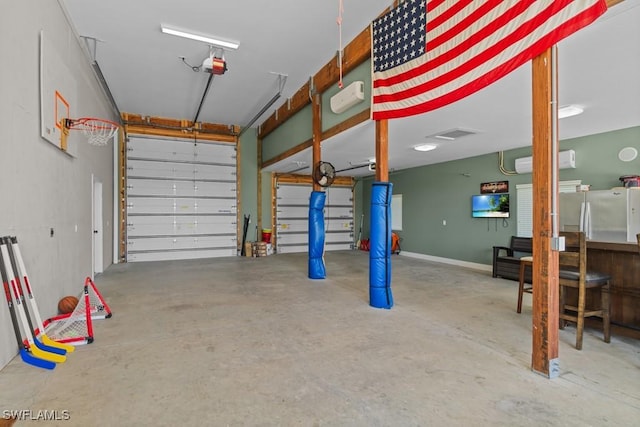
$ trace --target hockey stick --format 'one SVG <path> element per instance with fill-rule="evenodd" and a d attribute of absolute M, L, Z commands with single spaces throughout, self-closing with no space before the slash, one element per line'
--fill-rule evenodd
<path fill-rule="evenodd" d="M 356 245 L 356 249 L 359 250 L 360 248 L 362 234 L 362 230 L 364 218 L 364 212 L 361 217 L 360 227 L 359 230 L 358 237 Z"/>
<path fill-rule="evenodd" d="M 37 327 L 40 332 L 40 338 L 45 345 L 63 350 L 67 353 L 73 352 L 75 348 L 71 345 L 60 343 L 50 339 L 46 334 L 36 301 L 32 289 L 18 244 L 17 237 L 13 236 L 5 238 L 9 254 L 11 259 L 12 267 L 16 268 L 16 275 L 22 277 L 27 293 L 28 299 Z M 23 293 L 22 285 L 18 279 L 18 284 L 22 295 Z M 37 332 L 33 331 L 37 339 Z"/>
<path fill-rule="evenodd" d="M 3 284 L 6 298 L 9 309 L 12 322 L 21 358 L 26 363 L 38 367 L 50 370 L 56 368 L 56 363 L 36 357 L 29 353 L 25 345 L 22 340 L 19 326 L 12 300 L 8 282 L 7 275 L 4 268 L 4 264 L 0 261 L 0 274 Z"/>
<path fill-rule="evenodd" d="M 61 350 L 48 347 L 41 343 L 37 344 L 33 337 L 31 329 L 23 308 L 15 278 L 9 259 L 7 247 L 4 241 L 0 241 L 0 252 L 8 282 L 12 291 L 13 303 L 20 318 L 29 347 L 31 354 L 41 359 L 47 360 L 52 362 L 61 363 L 66 360 L 66 356 L 61 354 L 56 354 Z"/>
<path fill-rule="evenodd" d="M 27 320 L 29 329 L 33 336 L 35 345 L 40 349 L 47 352 L 63 355 L 66 355 L 66 350 L 58 347 L 49 346 L 43 343 L 37 336 L 36 329 L 32 321 L 30 311 L 26 304 L 21 282 L 15 259 L 11 251 L 11 245 L 9 236 L 2 237 L 2 240 L 8 253 L 5 263 L 8 260 L 10 267 L 6 267 L 8 273 L 13 275 L 15 286 L 20 300 L 20 304 L 25 313 L 25 316 Z M 11 275 L 8 279 L 11 280 Z"/>
<path fill-rule="evenodd" d="M 244 215 L 243 231 L 242 240 L 241 252 L 241 256 L 246 256 L 246 250 L 245 246 L 248 228 L 248 227 L 250 220 L 250 213 L 248 216 Z"/>

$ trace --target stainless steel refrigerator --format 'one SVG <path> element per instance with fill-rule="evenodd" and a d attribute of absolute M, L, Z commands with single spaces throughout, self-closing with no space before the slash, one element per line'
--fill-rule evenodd
<path fill-rule="evenodd" d="M 585 231 L 588 240 L 608 242 L 636 242 L 636 234 L 640 232 L 640 189 L 614 189 L 571 193 L 560 193 L 559 198 L 559 215 L 560 231 Z"/>

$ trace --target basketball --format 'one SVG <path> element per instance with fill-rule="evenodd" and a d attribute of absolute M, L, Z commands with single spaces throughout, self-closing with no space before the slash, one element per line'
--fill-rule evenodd
<path fill-rule="evenodd" d="M 65 296 L 59 301 L 58 306 L 58 310 L 60 314 L 66 314 L 70 313 L 74 310 L 78 303 L 78 299 L 74 296 Z"/>

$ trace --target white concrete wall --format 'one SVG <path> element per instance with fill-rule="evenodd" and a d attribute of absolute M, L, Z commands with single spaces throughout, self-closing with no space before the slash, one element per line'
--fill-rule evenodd
<path fill-rule="evenodd" d="M 47 39 L 56 45 L 77 84 L 76 112 L 78 116 L 93 116 L 114 119 L 112 110 L 92 71 L 89 60 L 57 1 L 27 0 L 6 0 L 0 18 L 0 144 L 0 235 L 14 235 L 18 237 L 25 262 L 43 318 L 56 314 L 58 300 L 65 295 L 79 295 L 85 277 L 92 274 L 92 173 L 103 185 L 104 268 L 108 267 L 112 262 L 113 208 L 113 148 L 111 144 L 104 147 L 93 147 L 84 142 L 79 144 L 77 158 L 71 157 L 40 137 L 39 52 L 39 34 L 42 29 Z M 4 366 L 19 352 L 3 291 L 0 303 L 0 369 Z M 54 236 L 50 238 L 50 229 L 54 229 Z"/>

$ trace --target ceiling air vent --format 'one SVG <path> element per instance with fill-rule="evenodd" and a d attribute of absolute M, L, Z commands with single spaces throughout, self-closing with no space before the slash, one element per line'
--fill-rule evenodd
<path fill-rule="evenodd" d="M 427 138 L 434 138 L 444 140 L 455 140 L 462 137 L 475 134 L 478 132 L 472 130 L 457 128 L 454 129 L 452 129 L 427 136 Z"/>

